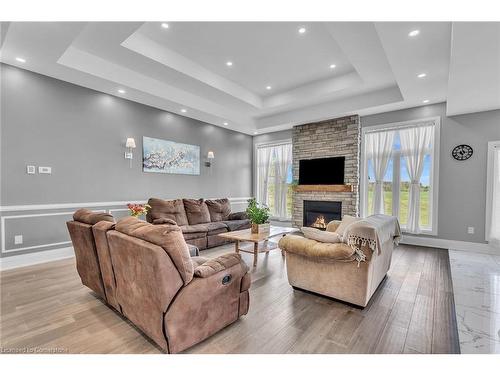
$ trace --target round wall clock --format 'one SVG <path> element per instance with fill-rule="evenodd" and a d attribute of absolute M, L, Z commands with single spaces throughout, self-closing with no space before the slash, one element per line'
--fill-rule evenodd
<path fill-rule="evenodd" d="M 469 159 L 472 155 L 473 154 L 473 150 L 471 146 L 469 145 L 462 144 L 457 146 L 452 150 L 452 154 L 453 158 L 457 160 L 462 161 Z"/>

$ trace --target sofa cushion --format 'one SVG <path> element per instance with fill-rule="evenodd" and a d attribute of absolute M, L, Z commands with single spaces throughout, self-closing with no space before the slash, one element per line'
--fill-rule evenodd
<path fill-rule="evenodd" d="M 118 221 L 115 227 L 116 231 L 123 233 L 130 236 L 138 238 L 162 247 L 170 257 L 175 265 L 185 285 L 186 285 L 192 280 L 194 273 L 194 269 L 189 250 L 179 227 L 175 225 L 163 224 L 165 225 L 154 225 L 133 217 L 128 217 Z"/>
<path fill-rule="evenodd" d="M 311 239 L 315 240 L 319 242 L 328 243 L 337 243 L 342 242 L 342 237 L 337 233 L 333 232 L 323 231 L 319 229 L 310 227 L 302 227 L 301 230 L 305 237 Z"/>
<path fill-rule="evenodd" d="M 281 238 L 278 244 L 279 248 L 287 252 L 311 258 L 334 261 L 342 260 L 346 261 L 350 261 L 354 260 L 354 249 L 343 243 L 324 243 L 296 235 L 286 235 L 285 237 Z"/>
<path fill-rule="evenodd" d="M 213 222 L 228 220 L 228 218 L 231 213 L 231 208 L 229 200 L 226 198 L 221 199 L 207 200 L 205 202 L 208 207 L 209 212 L 210 216 L 210 220 Z"/>
<path fill-rule="evenodd" d="M 207 232 L 194 232 L 192 233 L 183 233 L 184 238 L 186 241 L 188 240 L 202 238 L 206 238 L 207 236 Z"/>
<path fill-rule="evenodd" d="M 249 219 L 248 216 L 249 215 L 245 212 L 233 212 L 235 213 L 231 213 L 228 217 L 227 220 L 242 220 Z"/>
<path fill-rule="evenodd" d="M 216 222 L 212 223 L 210 222 L 208 223 L 182 226 L 181 229 L 184 234 L 193 233 L 206 233 L 219 230 L 224 229 L 227 231 L 227 226 L 225 223 L 221 222 Z M 224 232 L 223 230 L 221 233 Z"/>
<path fill-rule="evenodd" d="M 101 221 L 114 222 L 113 216 L 107 213 L 99 212 L 94 212 L 90 210 L 82 208 L 77 210 L 73 215 L 74 222 L 76 221 L 91 225 L 93 225 Z"/>
<path fill-rule="evenodd" d="M 225 221 L 221 222 L 224 223 L 229 229 L 229 231 L 234 231 L 239 230 L 246 229 L 250 228 L 250 220 L 246 219 L 242 220 L 235 220 Z"/>
<path fill-rule="evenodd" d="M 147 222 L 153 222 L 155 220 L 164 218 L 174 220 L 179 226 L 188 225 L 188 221 L 184 207 L 183 201 L 181 199 L 169 200 L 165 200 L 157 198 L 149 198 L 148 203 L 151 207 L 147 215 Z"/>
<path fill-rule="evenodd" d="M 184 206 L 188 221 L 189 225 L 193 225 L 205 223 L 210 223 L 210 214 L 207 205 L 203 199 L 183 199 Z"/>

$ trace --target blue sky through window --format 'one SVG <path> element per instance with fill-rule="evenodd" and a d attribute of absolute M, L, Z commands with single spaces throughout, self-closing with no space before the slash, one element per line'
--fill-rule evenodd
<path fill-rule="evenodd" d="M 424 158 L 424 166 L 421 179 L 421 184 L 426 186 L 430 185 L 431 159 L 431 155 L 426 155 Z M 403 182 L 409 182 L 410 180 L 407 170 L 406 165 L 404 158 L 403 157 L 400 164 L 401 166 L 400 180 Z M 386 173 L 383 180 L 388 182 L 392 181 L 393 169 L 393 159 L 390 159 L 388 165 Z M 369 181 L 375 181 L 375 179 L 372 162 L 369 159 L 368 164 L 368 173 Z M 394 141 L 393 150 L 400 150 L 401 148 L 399 134 L 396 134 Z"/>

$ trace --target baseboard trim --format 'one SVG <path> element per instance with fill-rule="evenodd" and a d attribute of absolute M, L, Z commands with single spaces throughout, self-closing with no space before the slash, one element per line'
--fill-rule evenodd
<path fill-rule="evenodd" d="M 65 247 L 58 249 L 43 251 L 32 253 L 0 258 L 0 270 L 3 271 L 23 267 L 34 265 L 67 258 L 74 257 L 73 247 Z"/>
<path fill-rule="evenodd" d="M 500 255 L 500 251 L 492 247 L 488 244 L 442 239 L 436 238 L 411 236 L 403 235 L 403 239 L 399 243 L 419 246 L 449 249 L 460 251 L 489 254 L 496 255 Z"/>

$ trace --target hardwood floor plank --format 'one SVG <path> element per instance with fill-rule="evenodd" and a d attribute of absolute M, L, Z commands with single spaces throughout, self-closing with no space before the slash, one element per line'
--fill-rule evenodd
<path fill-rule="evenodd" d="M 411 319 L 405 344 L 405 347 L 423 354 L 432 353 L 432 337 L 434 314 L 434 299 L 430 297 L 422 295 L 417 295 L 415 301 Z"/>

